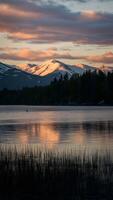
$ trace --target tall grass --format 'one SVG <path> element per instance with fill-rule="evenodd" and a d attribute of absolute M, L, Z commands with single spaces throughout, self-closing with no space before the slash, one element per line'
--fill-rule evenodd
<path fill-rule="evenodd" d="M 78 155 L 73 150 L 68 153 L 65 151 L 61 153 L 58 151 L 53 151 L 45 149 L 37 148 L 33 149 L 25 148 L 21 151 L 16 147 L 8 148 L 0 145 L 0 200 L 10 199 L 13 200 L 33 200 L 37 199 L 41 200 L 45 199 L 60 200 L 94 200 L 113 200 L 113 165 L 112 160 L 108 152 L 103 156 L 99 156 L 98 152 L 92 156 L 86 156 L 86 154 Z"/>

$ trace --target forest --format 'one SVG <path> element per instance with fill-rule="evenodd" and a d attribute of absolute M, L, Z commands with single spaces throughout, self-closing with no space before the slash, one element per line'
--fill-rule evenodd
<path fill-rule="evenodd" d="M 5 88 L 1 91 L 0 92 L 0 105 L 113 105 L 113 73 L 109 72 L 106 74 L 101 71 L 93 71 L 95 72 L 86 71 L 83 75 L 74 74 L 70 79 L 66 73 L 64 77 L 61 75 L 59 79 L 55 78 L 54 79 L 50 85 L 44 86 L 36 86 L 32 88 L 23 88 L 19 90 L 9 90 Z"/>

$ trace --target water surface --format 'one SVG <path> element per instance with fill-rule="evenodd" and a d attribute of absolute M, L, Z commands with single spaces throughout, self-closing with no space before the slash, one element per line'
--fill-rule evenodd
<path fill-rule="evenodd" d="M 86 149 L 92 154 L 98 150 L 103 153 L 104 153 L 106 149 L 113 152 L 113 107 L 71 107 L 67 106 L 61 107 L 49 106 L 51 107 L 45 106 L 13 106 L 0 106 L 0 143 L 6 145 L 10 144 L 11 145 L 36 145 L 45 146 L 50 149 L 61 148 L 68 148 L 66 147 L 75 148 L 82 150 Z"/>

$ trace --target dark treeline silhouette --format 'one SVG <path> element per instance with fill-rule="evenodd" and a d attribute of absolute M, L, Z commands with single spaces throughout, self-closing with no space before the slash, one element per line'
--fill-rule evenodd
<path fill-rule="evenodd" d="M 113 105 L 113 72 L 111 73 L 106 74 L 101 71 L 96 71 L 92 72 L 88 71 L 81 75 L 75 74 L 69 79 L 67 73 L 63 78 L 62 74 L 58 81 L 56 78 L 52 81 L 50 85 L 46 86 L 41 86 L 39 87 L 37 86 L 33 88 L 25 88 L 18 90 L 10 90 L 5 89 L 0 92 L 0 103 L 1 105 L 5 104 L 9 104 L 9 105 L 13 104 L 17 105 L 18 104 L 23 105 L 21 104 L 34 105 L 106 105 Z"/>

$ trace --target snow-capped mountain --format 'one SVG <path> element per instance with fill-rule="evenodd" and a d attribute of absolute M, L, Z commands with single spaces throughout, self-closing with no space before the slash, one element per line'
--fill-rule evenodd
<path fill-rule="evenodd" d="M 35 64 L 28 64 L 24 63 L 26 64 L 21 64 L 18 66 L 16 67 L 18 68 L 29 73 L 34 74 L 35 74 L 36 71 L 38 70 L 39 66 Z M 37 75 L 38 74 L 36 74 L 36 75 Z"/>
<path fill-rule="evenodd" d="M 42 84 L 43 86 L 43 83 L 41 83 L 41 78 L 39 76 L 33 75 L 31 74 L 16 68 L 15 66 L 8 65 L 0 62 L 0 90 L 4 88 L 11 89 L 19 89 L 25 87 L 33 87 L 33 86 Z"/>
<path fill-rule="evenodd" d="M 67 72 L 69 79 L 73 74 L 77 73 L 78 74 L 82 74 L 85 72 L 90 70 L 92 72 L 95 70 L 100 70 L 104 72 L 105 73 L 112 72 L 113 70 L 113 68 L 111 67 L 104 67 L 98 68 L 82 64 L 71 65 L 65 64 L 57 60 L 52 60 L 54 59 L 47 61 L 40 65 L 32 64 L 22 64 L 18 66 L 11 65 L 0 62 L 0 90 L 4 88 L 13 89 L 19 89 L 25 87 L 30 87 L 42 85 L 47 85 L 55 78 L 60 79 L 58 78 L 62 75 L 63 77 Z"/>
<path fill-rule="evenodd" d="M 42 77 L 50 75 L 57 76 L 62 75 L 60 74 L 65 75 L 67 73 L 70 78 L 73 74 L 77 73 L 79 74 L 83 74 L 84 72 L 89 70 L 92 71 L 96 70 L 97 68 L 90 66 L 82 64 L 75 65 L 71 65 L 65 64 L 64 63 L 57 60 L 52 59 L 52 60 L 47 61 L 42 64 L 38 66 L 36 65 L 32 65 L 34 66 L 27 64 L 29 65 L 24 64 L 26 65 L 20 65 L 19 68 L 28 72 L 32 74 L 38 75 Z"/>

